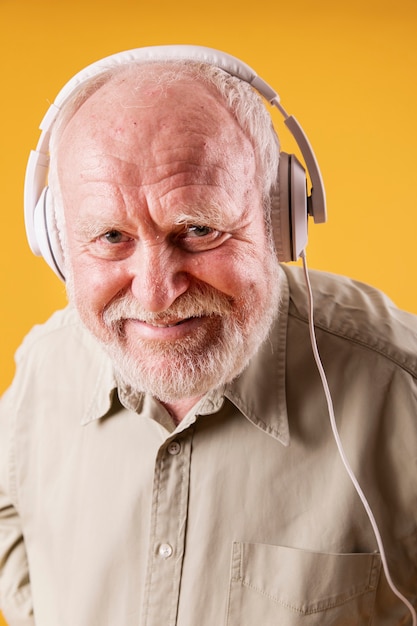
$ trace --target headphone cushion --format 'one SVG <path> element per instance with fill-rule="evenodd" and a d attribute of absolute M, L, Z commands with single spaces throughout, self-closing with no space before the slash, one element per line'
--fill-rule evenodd
<path fill-rule="evenodd" d="M 290 155 L 282 151 L 280 155 L 277 179 L 271 193 L 271 224 L 275 248 L 279 262 L 286 262 L 292 260 L 291 231 L 291 217 L 289 187 L 289 169 Z"/>
<path fill-rule="evenodd" d="M 64 257 L 55 216 L 55 211 L 53 206 L 52 197 L 49 187 L 45 187 L 36 205 L 34 213 L 34 228 L 36 240 L 43 258 L 60 279 L 65 280 L 64 269 Z"/>
<path fill-rule="evenodd" d="M 306 173 L 302 165 L 294 155 L 281 152 L 280 156 L 277 181 L 271 194 L 271 221 L 274 243 L 279 262 L 297 261 L 305 247 L 307 243 L 307 224 L 308 220 L 307 205 L 307 196 Z"/>

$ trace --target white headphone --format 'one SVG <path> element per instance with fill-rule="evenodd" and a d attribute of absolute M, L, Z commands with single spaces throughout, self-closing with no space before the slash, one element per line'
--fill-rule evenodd
<path fill-rule="evenodd" d="M 306 165 L 311 182 L 311 191 L 308 195 L 306 172 L 295 155 L 281 152 L 277 177 L 276 191 L 271 198 L 271 211 L 273 232 L 278 259 L 285 262 L 297 260 L 307 244 L 307 227 L 308 215 L 312 216 L 315 223 L 326 222 L 326 204 L 324 187 L 318 164 L 308 138 L 295 118 L 287 114 L 281 105 L 279 95 L 247 65 L 233 56 L 210 48 L 186 45 L 171 45 L 139 48 L 115 54 L 94 63 L 79 72 L 63 87 L 50 107 L 40 125 L 42 132 L 35 151 L 31 151 L 26 170 L 24 197 L 24 205 L 26 232 L 30 247 L 34 254 L 42 257 L 59 277 L 64 280 L 63 257 L 56 226 L 54 212 L 47 185 L 49 161 L 49 144 L 51 129 L 60 109 L 78 87 L 92 78 L 112 68 L 134 62 L 189 60 L 216 66 L 251 85 L 273 106 L 277 107 L 283 116 L 285 124 L 296 141 Z"/>

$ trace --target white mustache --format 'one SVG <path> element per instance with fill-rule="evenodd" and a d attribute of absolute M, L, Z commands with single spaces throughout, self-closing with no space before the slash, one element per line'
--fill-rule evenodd
<path fill-rule="evenodd" d="M 110 327 L 119 326 L 125 319 L 132 319 L 159 326 L 171 326 L 193 317 L 216 316 L 228 316 L 232 310 L 232 303 L 231 299 L 215 290 L 207 288 L 200 288 L 183 294 L 165 311 L 154 313 L 148 311 L 129 293 L 120 296 L 109 304 L 103 312 L 103 322 Z"/>

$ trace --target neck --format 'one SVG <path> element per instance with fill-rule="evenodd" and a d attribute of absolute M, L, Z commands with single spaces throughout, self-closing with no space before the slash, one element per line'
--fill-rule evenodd
<path fill-rule="evenodd" d="M 162 404 L 166 409 L 169 413 L 173 419 L 176 425 L 178 425 L 193 406 L 200 400 L 202 396 L 198 396 L 191 398 L 187 398 L 178 400 L 171 403 L 162 402 Z"/>

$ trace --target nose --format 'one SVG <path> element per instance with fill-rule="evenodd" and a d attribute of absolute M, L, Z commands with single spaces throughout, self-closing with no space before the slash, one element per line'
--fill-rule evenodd
<path fill-rule="evenodd" d="M 162 312 L 169 308 L 180 295 L 187 291 L 190 283 L 190 277 L 186 270 L 183 252 L 164 243 L 143 244 L 131 259 L 132 265 L 132 272 L 131 290 L 133 295 L 147 311 L 155 313 Z"/>

